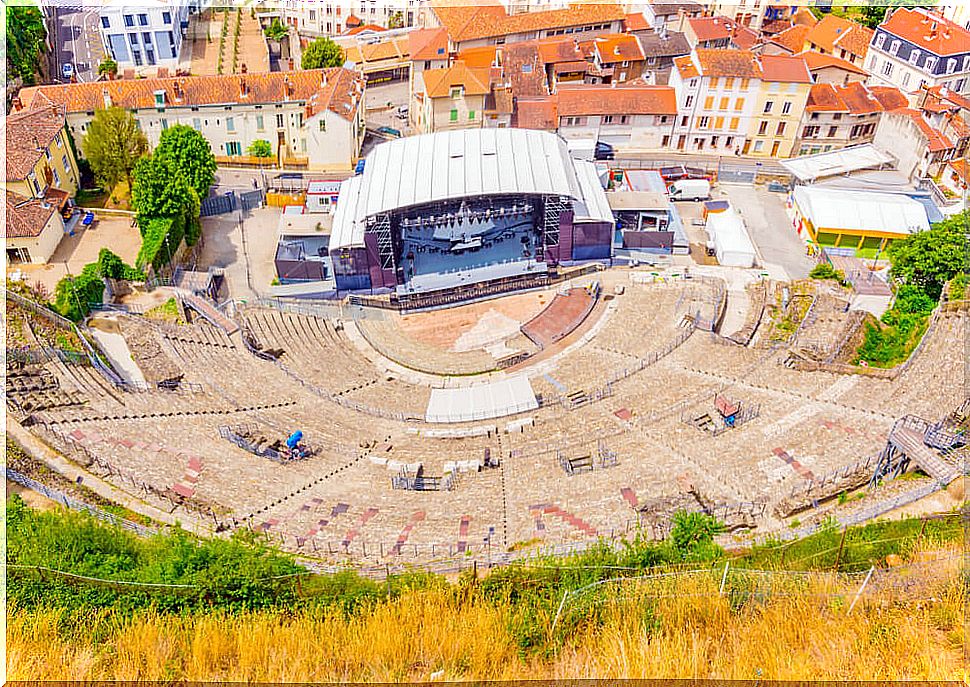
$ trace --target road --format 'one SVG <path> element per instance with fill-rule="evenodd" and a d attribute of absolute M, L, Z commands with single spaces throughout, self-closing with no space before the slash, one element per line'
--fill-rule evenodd
<path fill-rule="evenodd" d="M 62 82 L 62 64 L 73 63 L 77 81 L 86 82 L 98 80 L 97 67 L 104 55 L 99 26 L 99 11 L 96 5 L 83 6 L 79 1 L 70 5 L 64 4 L 47 7 L 51 17 L 50 25 L 53 30 L 52 79 L 56 82 Z"/>

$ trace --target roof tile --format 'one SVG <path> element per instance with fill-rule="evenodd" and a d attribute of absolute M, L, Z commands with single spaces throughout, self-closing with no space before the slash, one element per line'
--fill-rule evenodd
<path fill-rule="evenodd" d="M 32 171 L 44 152 L 64 126 L 65 118 L 63 111 L 52 105 L 11 113 L 6 119 L 6 180 L 23 180 Z"/>
<path fill-rule="evenodd" d="M 897 8 L 878 28 L 908 41 L 939 56 L 945 56 L 967 52 L 970 41 L 970 31 L 955 23 L 929 11 L 918 9 Z"/>

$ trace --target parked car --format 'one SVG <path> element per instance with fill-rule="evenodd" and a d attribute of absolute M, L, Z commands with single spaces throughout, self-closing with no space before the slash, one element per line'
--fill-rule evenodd
<path fill-rule="evenodd" d="M 696 201 L 710 199 L 711 193 L 711 185 L 709 181 L 705 179 L 681 179 L 670 185 L 669 192 L 669 196 L 672 201 L 681 200 L 691 200 Z"/>
<path fill-rule="evenodd" d="M 62 75 L 64 80 L 69 81 L 73 79 L 74 73 L 74 66 L 69 62 L 62 65 Z"/>
<path fill-rule="evenodd" d="M 661 167 L 659 171 L 663 179 L 667 185 L 679 180 L 688 179 L 703 179 L 710 180 L 710 175 L 703 169 L 699 168 L 687 167 L 683 165 L 674 165 L 676 166 Z"/>
<path fill-rule="evenodd" d="M 409 115 L 409 105 L 402 105 L 397 108 L 396 115 L 397 118 L 404 120 L 408 119 Z"/>
<path fill-rule="evenodd" d="M 400 138 L 402 135 L 400 131 L 396 129 L 389 127 L 385 126 L 381 126 L 376 129 L 377 133 L 397 138 Z"/>
<path fill-rule="evenodd" d="M 612 145 L 597 140 L 594 150 L 594 160 L 615 160 L 615 152 Z"/>
<path fill-rule="evenodd" d="M 362 174 L 364 170 L 365 164 L 365 159 L 361 157 L 358 161 L 355 168 L 354 173 L 356 175 Z"/>

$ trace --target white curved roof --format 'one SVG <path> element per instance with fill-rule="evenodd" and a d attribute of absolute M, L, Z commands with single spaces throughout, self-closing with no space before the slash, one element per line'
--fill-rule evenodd
<path fill-rule="evenodd" d="M 365 219 L 376 214 L 436 202 L 478 196 L 508 194 L 545 194 L 566 196 L 581 202 L 584 198 L 584 189 L 564 141 L 553 133 L 527 129 L 488 128 L 441 132 L 404 138 L 378 145 L 367 158 L 363 173 L 342 183 L 335 216 L 331 246 L 362 246 Z"/>

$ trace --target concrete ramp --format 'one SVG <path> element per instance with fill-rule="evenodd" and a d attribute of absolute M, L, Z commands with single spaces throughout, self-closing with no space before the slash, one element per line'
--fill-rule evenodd
<path fill-rule="evenodd" d="M 889 439 L 890 444 L 926 473 L 943 484 L 948 484 L 961 476 L 959 468 L 942 459 L 936 452 L 925 444 L 923 439 L 924 435 L 920 431 L 907 427 L 901 427 L 893 431 Z"/>
<path fill-rule="evenodd" d="M 215 326 L 224 330 L 231 338 L 233 334 L 239 331 L 239 327 L 235 322 L 224 315 L 207 301 L 197 296 L 189 294 L 181 294 L 181 298 L 183 305 L 192 309 L 205 319 Z"/>

